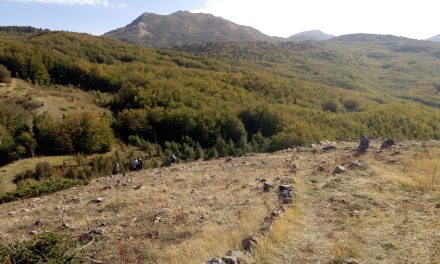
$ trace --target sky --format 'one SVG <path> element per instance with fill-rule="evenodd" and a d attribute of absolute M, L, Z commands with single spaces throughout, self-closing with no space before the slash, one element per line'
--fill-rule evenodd
<path fill-rule="evenodd" d="M 271 36 L 287 37 L 291 35 L 302 31 L 318 29 L 330 34 L 339 35 L 354 33 L 390 34 L 419 39 L 429 38 L 440 33 L 440 16 L 438 12 L 440 8 L 440 0 L 298 0 L 146 0 L 0 0 L 0 25 L 28 25 L 55 30 L 64 30 L 89 33 L 99 35 L 111 30 L 128 24 L 142 13 L 147 12 L 165 15 L 180 10 L 187 10 L 193 12 L 211 13 L 239 24 L 251 26 Z"/>

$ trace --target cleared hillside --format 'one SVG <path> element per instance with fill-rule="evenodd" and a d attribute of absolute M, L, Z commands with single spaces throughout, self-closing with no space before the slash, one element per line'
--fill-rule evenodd
<path fill-rule="evenodd" d="M 361 263 L 401 263 L 410 262 L 435 263 L 439 261 L 440 224 L 438 216 L 440 208 L 440 174 L 434 165 L 439 163 L 440 143 L 433 141 L 404 141 L 392 148 L 379 151 L 380 142 L 373 142 L 367 154 L 354 156 L 357 142 L 341 142 L 333 144 L 337 149 L 325 151 L 322 146 L 292 149 L 271 154 L 259 154 L 254 156 L 183 164 L 167 169 L 150 170 L 100 178 L 85 187 L 78 187 L 43 197 L 0 205 L 0 235 L 4 243 L 25 239 L 47 232 L 58 232 L 77 245 L 77 260 L 86 262 L 90 259 L 106 263 L 201 263 L 210 258 L 223 256 L 229 250 L 242 250 L 241 242 L 243 238 L 258 231 L 267 215 L 278 206 L 276 189 L 264 193 L 262 179 L 279 184 L 281 179 L 293 178 L 296 195 L 294 205 L 287 206 L 283 217 L 275 221 L 270 232 L 258 242 L 258 246 L 251 255 L 250 263 L 343 263 L 351 258 Z M 345 165 L 348 170 L 339 174 L 331 174 L 337 165 Z M 84 234 L 99 228 L 93 236 L 93 240 L 87 240 Z M 297 168 L 296 174 L 291 170 L 294 163 Z M 357 165 L 346 165 L 355 161 Z"/>

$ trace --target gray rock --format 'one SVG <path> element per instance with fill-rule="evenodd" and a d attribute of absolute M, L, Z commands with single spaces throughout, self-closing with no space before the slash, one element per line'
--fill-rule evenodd
<path fill-rule="evenodd" d="M 231 257 L 235 259 L 236 259 L 237 262 L 234 263 L 243 263 L 244 263 L 250 259 L 250 257 L 248 253 L 241 251 L 229 251 L 226 253 L 226 257 Z M 227 264 L 229 263 L 227 261 L 223 259 Z M 231 262 L 233 263 L 235 262 Z"/>
<path fill-rule="evenodd" d="M 357 160 L 350 162 L 347 166 L 347 168 L 352 169 L 366 169 L 368 168 L 368 164 L 365 161 L 361 160 Z"/>
<path fill-rule="evenodd" d="M 274 190 L 274 184 L 270 182 L 266 182 L 268 181 L 264 182 L 263 186 L 263 190 L 266 192 L 268 192 L 272 190 L 273 188 Z"/>
<path fill-rule="evenodd" d="M 337 149 L 335 146 L 329 145 L 322 148 L 323 151 L 327 151 Z"/>
<path fill-rule="evenodd" d="M 214 258 L 210 260 L 204 262 L 203 264 L 225 264 L 225 263 L 222 259 L 218 258 Z"/>
<path fill-rule="evenodd" d="M 344 166 L 340 165 L 339 165 L 334 169 L 333 174 L 340 174 L 345 172 L 346 170 L 346 168 Z"/>
<path fill-rule="evenodd" d="M 161 163 L 161 167 L 169 167 L 176 163 L 179 163 L 180 161 L 174 154 L 166 158 L 162 164 Z"/>
<path fill-rule="evenodd" d="M 221 259 L 225 262 L 223 263 L 230 264 L 236 264 L 240 263 L 236 257 L 230 256 L 226 256 Z"/>
<path fill-rule="evenodd" d="M 381 149 L 386 149 L 391 147 L 395 145 L 396 144 L 394 139 L 390 138 L 388 139 L 386 139 L 382 144 L 380 148 Z"/>
<path fill-rule="evenodd" d="M 258 246 L 259 241 L 259 237 L 254 235 L 250 235 L 252 236 L 249 236 L 244 239 L 243 238 L 242 245 L 243 249 L 248 252 L 252 252 L 255 248 L 257 246 Z"/>
<path fill-rule="evenodd" d="M 358 264 L 360 263 L 356 260 L 351 258 L 346 260 L 342 263 L 345 264 Z"/>
<path fill-rule="evenodd" d="M 97 197 L 93 199 L 92 198 L 91 203 L 92 203 L 99 204 L 97 203 L 102 203 L 103 202 L 103 198 L 101 197 Z"/>

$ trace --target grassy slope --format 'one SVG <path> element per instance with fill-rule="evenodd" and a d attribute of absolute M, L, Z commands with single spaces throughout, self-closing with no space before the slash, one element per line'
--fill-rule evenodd
<path fill-rule="evenodd" d="M 221 160 L 183 164 L 168 170 L 153 170 L 99 179 L 85 187 L 78 187 L 29 201 L 16 202 L 0 206 L 2 237 L 5 242 L 29 238 L 28 231 L 58 231 L 65 235 L 74 237 L 104 223 L 105 235 L 80 252 L 84 256 L 91 256 L 109 263 L 131 262 L 172 263 L 200 263 L 208 258 L 223 255 L 228 249 L 238 249 L 243 236 L 255 232 L 270 209 L 276 207 L 276 193 L 261 193 L 261 184 L 256 178 L 274 179 L 280 175 L 288 175 L 292 159 L 298 166 L 299 170 L 296 175 L 297 204 L 287 210 L 285 217 L 274 225 L 272 233 L 262 241 L 260 248 L 254 255 L 254 263 L 340 263 L 349 258 L 355 258 L 364 263 L 398 263 L 416 261 L 426 263 L 437 263 L 439 258 L 437 245 L 440 241 L 438 230 L 440 223 L 438 217 L 440 198 L 440 175 L 431 165 L 438 162 L 439 142 L 406 142 L 397 149 L 398 156 L 393 149 L 376 154 L 377 141 L 367 155 L 359 157 L 352 156 L 356 143 L 337 143 L 338 150 L 327 152 L 305 149 L 299 152 L 289 151 L 238 158 L 228 162 Z M 331 171 L 338 164 L 359 158 L 369 162 L 368 170 L 349 170 L 344 174 L 332 176 Z M 96 205 L 88 202 L 95 197 L 103 197 L 103 203 Z M 160 208 L 170 208 L 161 218 L 156 218 Z M 76 196 L 82 197 L 80 204 L 73 204 L 69 201 Z M 42 226 L 32 226 L 36 219 L 42 219 Z M 64 230 L 59 228 L 63 222 L 72 227 Z M 134 190 L 137 185 L 144 185 L 144 189 Z M 352 216 L 355 210 L 359 211 L 359 217 Z M 324 171 L 318 172 L 317 166 L 323 166 Z M 104 190 L 107 185 L 113 189 Z"/>

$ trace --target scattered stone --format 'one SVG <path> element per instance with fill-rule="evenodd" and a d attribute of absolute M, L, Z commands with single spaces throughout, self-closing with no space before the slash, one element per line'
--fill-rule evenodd
<path fill-rule="evenodd" d="M 72 227 L 66 223 L 64 223 L 59 227 L 62 229 L 72 229 Z"/>
<path fill-rule="evenodd" d="M 221 259 L 225 262 L 223 263 L 230 264 L 236 264 L 240 263 L 236 257 L 230 256 L 226 256 Z"/>
<path fill-rule="evenodd" d="M 104 232 L 102 228 L 95 228 L 87 232 L 83 233 L 79 238 L 79 241 L 83 243 L 87 243 L 91 241 L 97 237 L 102 237 L 104 234 Z"/>
<path fill-rule="evenodd" d="M 360 211 L 356 210 L 355 210 L 351 212 L 351 216 L 357 218 L 361 217 L 360 216 Z"/>
<path fill-rule="evenodd" d="M 39 233 L 35 230 L 33 230 L 29 232 L 29 235 L 33 235 L 31 236 L 36 235 Z"/>
<path fill-rule="evenodd" d="M 159 232 L 155 231 L 151 231 L 151 232 L 146 233 L 146 237 L 150 239 L 155 239 L 159 237 Z"/>
<path fill-rule="evenodd" d="M 101 197 L 97 197 L 93 199 L 92 198 L 91 203 L 93 203 L 98 204 L 103 202 L 103 198 Z"/>
<path fill-rule="evenodd" d="M 7 215 L 10 216 L 14 216 L 16 213 L 14 211 L 10 211 L 10 213 L 9 211 Z"/>
<path fill-rule="evenodd" d="M 347 166 L 347 168 L 352 169 L 366 169 L 368 168 L 368 164 L 365 161 L 361 160 L 357 160 L 350 162 Z"/>
<path fill-rule="evenodd" d="M 229 251 L 226 253 L 226 257 L 232 257 L 236 259 L 238 261 L 235 263 L 246 263 L 244 262 L 250 259 L 250 257 L 246 252 L 240 251 Z M 229 263 L 225 261 L 227 264 Z"/>
<path fill-rule="evenodd" d="M 264 181 L 263 188 L 264 192 L 270 192 L 273 188 L 274 190 L 274 184 L 270 182 L 266 181 L 265 183 Z"/>
<path fill-rule="evenodd" d="M 351 258 L 346 260 L 342 263 L 345 264 L 358 264 L 360 263 L 356 260 Z"/>
<path fill-rule="evenodd" d="M 281 204 L 292 204 L 295 193 L 292 185 L 280 185 L 279 188 L 279 200 Z"/>
<path fill-rule="evenodd" d="M 244 250 L 248 252 L 252 252 L 258 244 L 259 242 L 259 237 L 254 235 L 253 235 L 246 237 L 242 242 L 242 246 Z"/>
<path fill-rule="evenodd" d="M 291 184 L 295 183 L 294 179 L 288 176 L 277 176 L 275 179 L 275 181 L 279 181 L 282 184 Z"/>
<path fill-rule="evenodd" d="M 344 166 L 340 165 L 339 165 L 334 169 L 333 174 L 340 174 L 346 171 L 346 168 Z"/>
<path fill-rule="evenodd" d="M 292 173 L 296 173 L 298 169 L 297 165 L 296 164 L 292 164 L 290 171 Z"/>
<path fill-rule="evenodd" d="M 210 260 L 204 262 L 203 264 L 225 264 L 225 263 L 222 259 L 218 258 L 214 258 Z"/>
<path fill-rule="evenodd" d="M 139 185 L 135 187 L 134 186 L 134 190 L 141 190 L 145 188 L 145 186 L 143 185 Z"/>
<path fill-rule="evenodd" d="M 79 197 L 75 197 L 71 199 L 70 202 L 76 204 L 80 203 L 81 202 L 81 198 Z"/>
<path fill-rule="evenodd" d="M 365 153 L 369 147 L 370 141 L 371 140 L 367 137 L 361 137 L 357 150 L 357 153 L 360 154 Z"/>
<path fill-rule="evenodd" d="M 231 159 L 233 158 L 229 157 L 225 159 L 225 163 L 230 162 L 233 160 Z"/>
<path fill-rule="evenodd" d="M 333 150 L 338 149 L 336 147 L 332 145 L 330 145 L 323 147 L 322 150 L 325 151 Z"/>
<path fill-rule="evenodd" d="M 109 190 L 113 189 L 113 186 L 109 185 L 108 185 L 104 187 L 100 190 Z"/>
<path fill-rule="evenodd" d="M 34 222 L 33 226 L 42 226 L 43 224 L 43 222 L 39 219 L 38 219 Z"/>
<path fill-rule="evenodd" d="M 390 138 L 388 139 L 386 139 L 382 144 L 380 148 L 381 149 L 386 149 L 391 147 L 395 145 L 396 144 L 394 139 Z"/>

